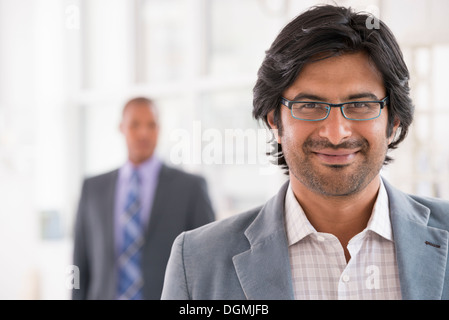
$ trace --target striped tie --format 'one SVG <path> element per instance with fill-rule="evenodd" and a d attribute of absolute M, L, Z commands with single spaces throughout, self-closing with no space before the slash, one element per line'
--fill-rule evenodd
<path fill-rule="evenodd" d="M 126 200 L 125 211 L 121 218 L 123 229 L 123 242 L 118 261 L 118 299 L 123 300 L 138 299 L 142 299 L 142 293 L 143 279 L 141 271 L 141 248 L 143 244 L 143 231 L 140 219 L 141 205 L 139 197 L 139 190 L 140 180 L 137 171 L 134 170 L 131 177 L 129 193 Z"/>

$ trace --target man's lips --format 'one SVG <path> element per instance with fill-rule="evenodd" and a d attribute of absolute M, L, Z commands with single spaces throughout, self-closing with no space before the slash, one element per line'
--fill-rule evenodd
<path fill-rule="evenodd" d="M 356 156 L 359 151 L 359 149 L 350 150 L 350 149 L 324 149 L 320 150 L 312 151 L 312 153 L 316 155 L 321 161 L 327 164 L 349 164 Z"/>

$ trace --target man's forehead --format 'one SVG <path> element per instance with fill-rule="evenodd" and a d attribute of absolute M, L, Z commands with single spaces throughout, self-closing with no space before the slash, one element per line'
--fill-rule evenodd
<path fill-rule="evenodd" d="M 147 109 L 152 112 L 155 116 L 157 113 L 156 107 L 153 102 L 141 101 L 134 101 L 127 104 L 126 104 L 123 110 L 123 116 L 137 110 L 143 110 Z"/>

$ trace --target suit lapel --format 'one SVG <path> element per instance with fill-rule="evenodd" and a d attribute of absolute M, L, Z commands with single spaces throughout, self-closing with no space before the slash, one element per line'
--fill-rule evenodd
<path fill-rule="evenodd" d="M 441 299 L 443 288 L 446 266 L 448 250 L 448 231 L 428 226 L 430 212 L 429 208 L 415 201 L 410 197 L 403 193 L 393 188 L 384 181 L 386 186 L 390 201 L 390 212 L 395 244 L 398 267 L 402 294 L 402 298 L 408 300 L 430 300 Z"/>
<path fill-rule="evenodd" d="M 111 244 L 112 251 L 111 252 L 114 256 L 114 245 L 115 241 L 114 236 L 114 222 L 115 202 L 115 198 L 116 188 L 118 177 L 118 170 L 115 170 L 109 174 L 109 180 L 108 184 L 104 186 L 104 195 L 105 199 L 101 202 L 104 203 L 105 208 L 102 212 L 103 216 L 103 221 L 105 225 L 106 233 L 107 238 Z"/>
<path fill-rule="evenodd" d="M 115 195 L 118 176 L 118 170 L 113 170 L 108 177 L 108 181 L 104 186 L 104 190 L 103 194 L 104 198 L 99 202 L 104 204 L 104 210 L 99 211 L 103 216 L 101 220 L 104 224 L 104 235 L 105 239 L 104 241 L 106 245 L 104 255 L 104 265 L 103 269 L 105 274 L 102 276 L 108 281 L 104 281 L 104 292 L 108 295 L 108 299 L 114 299 L 115 296 L 116 280 L 115 268 L 110 268 L 110 266 L 115 265 L 115 246 L 114 225 Z"/>
<path fill-rule="evenodd" d="M 241 253 L 233 257 L 233 262 L 241 285 L 245 294 L 248 299 L 286 300 L 294 298 L 293 293 L 290 266 L 288 252 L 288 246 L 284 224 L 284 201 L 288 183 L 286 183 L 275 197 L 270 200 L 262 209 L 254 221 L 247 229 L 245 233 L 251 246 L 250 250 Z"/>

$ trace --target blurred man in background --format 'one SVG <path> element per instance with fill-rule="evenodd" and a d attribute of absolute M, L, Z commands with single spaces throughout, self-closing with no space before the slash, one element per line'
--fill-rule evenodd
<path fill-rule="evenodd" d="M 172 244 L 177 235 L 186 230 L 193 229 L 213 221 L 215 215 L 208 194 L 205 178 L 167 166 L 155 154 L 159 130 L 158 114 L 154 102 L 146 97 L 138 97 L 127 102 L 124 107 L 119 131 L 125 136 L 128 153 L 128 160 L 122 167 L 113 171 L 86 179 L 83 183 L 75 227 L 73 263 L 80 269 L 80 289 L 73 289 L 72 299 L 159 299 L 161 294 L 165 270 Z"/>

